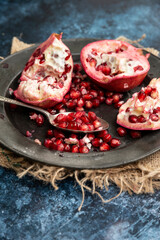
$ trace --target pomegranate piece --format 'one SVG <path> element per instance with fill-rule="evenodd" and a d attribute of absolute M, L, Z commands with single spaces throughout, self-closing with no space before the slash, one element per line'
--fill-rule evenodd
<path fill-rule="evenodd" d="M 20 79 L 20 83 L 18 87 L 14 92 L 15 97 L 27 103 L 41 107 L 45 108 L 49 108 L 62 101 L 64 96 L 69 90 L 71 83 L 72 78 L 73 62 L 72 57 L 70 51 L 66 45 L 62 42 L 61 37 L 62 39 L 62 34 L 57 34 L 53 33 L 46 41 L 39 45 L 37 49 L 33 53 L 26 65 L 21 75 Z"/>
<path fill-rule="evenodd" d="M 156 79 L 155 77 L 154 79 L 152 79 L 148 86 L 144 87 L 139 91 L 141 92 L 134 93 L 132 97 L 125 102 L 119 109 L 119 113 L 117 116 L 117 123 L 120 125 L 130 129 L 137 130 L 153 130 L 160 129 L 160 110 L 159 112 L 160 106 L 160 78 Z"/>
<path fill-rule="evenodd" d="M 150 68 L 150 65 L 146 57 L 145 57 L 140 49 L 134 47 L 128 43 L 116 40 L 101 40 L 103 41 L 98 41 L 90 43 L 83 48 L 80 55 L 81 62 L 84 69 L 87 74 L 91 79 L 102 87 L 108 89 L 109 91 L 124 92 L 134 88 L 140 84 L 143 80 L 147 74 Z"/>

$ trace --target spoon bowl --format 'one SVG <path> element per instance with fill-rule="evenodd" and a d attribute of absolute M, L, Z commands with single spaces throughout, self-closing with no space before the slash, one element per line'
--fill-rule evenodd
<path fill-rule="evenodd" d="M 108 122 L 98 117 L 97 117 L 101 124 L 101 127 L 97 129 L 90 131 L 85 131 L 72 129 L 66 128 L 62 128 L 58 126 L 57 125 L 54 121 L 54 120 L 60 113 L 53 115 L 51 114 L 47 111 L 41 108 L 24 103 L 13 99 L 8 98 L 1 96 L 0 97 L 0 101 L 3 102 L 4 102 L 17 105 L 23 107 L 29 108 L 40 112 L 45 115 L 48 119 L 50 123 L 50 124 L 59 129 L 72 132 L 79 133 L 87 133 L 96 132 L 108 129 L 109 127 L 109 126 Z M 72 112 L 65 112 L 62 114 L 67 115 Z"/>

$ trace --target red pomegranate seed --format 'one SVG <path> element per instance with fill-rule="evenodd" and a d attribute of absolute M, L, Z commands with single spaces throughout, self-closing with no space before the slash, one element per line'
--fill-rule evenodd
<path fill-rule="evenodd" d="M 92 101 L 93 107 L 98 107 L 100 104 L 100 100 L 96 98 L 97 99 L 93 99 Z"/>
<path fill-rule="evenodd" d="M 156 88 L 153 88 L 151 92 L 151 97 L 155 99 L 156 98 L 158 97 L 158 92 Z"/>
<path fill-rule="evenodd" d="M 66 64 L 65 65 L 65 74 L 70 72 L 72 67 L 70 66 L 72 65 Z"/>
<path fill-rule="evenodd" d="M 72 134 L 71 133 L 70 138 L 74 138 L 78 139 L 78 138 L 77 134 Z"/>
<path fill-rule="evenodd" d="M 26 133 L 27 138 L 28 137 L 32 137 L 32 133 L 31 132 L 27 130 Z"/>
<path fill-rule="evenodd" d="M 111 141 L 112 137 L 111 134 L 107 133 L 107 134 L 103 136 L 103 141 L 107 143 Z"/>
<path fill-rule="evenodd" d="M 73 67 L 74 72 L 80 72 L 82 70 L 82 66 L 79 64 L 74 64 L 74 69 Z"/>
<path fill-rule="evenodd" d="M 79 130 L 84 131 L 89 131 L 89 128 L 87 124 L 84 123 L 80 125 Z"/>
<path fill-rule="evenodd" d="M 98 91 L 98 96 L 104 96 L 104 92 L 101 90 Z"/>
<path fill-rule="evenodd" d="M 114 96 L 113 95 L 113 92 L 106 92 L 105 94 L 107 98 L 110 97 Z"/>
<path fill-rule="evenodd" d="M 55 129 L 54 128 L 53 133 L 56 139 L 57 138 L 65 138 L 65 136 L 63 132 L 59 130 Z"/>
<path fill-rule="evenodd" d="M 62 128 L 66 128 L 68 126 L 67 122 L 60 122 L 59 124 L 58 122 L 58 127 Z"/>
<path fill-rule="evenodd" d="M 52 129 L 48 129 L 50 130 L 47 130 L 47 136 L 52 137 L 54 136 L 54 133 Z"/>
<path fill-rule="evenodd" d="M 89 148 L 88 150 L 87 146 L 81 146 L 83 147 L 79 147 L 79 152 L 82 153 L 88 153 L 89 152 Z"/>
<path fill-rule="evenodd" d="M 64 145 L 65 144 L 61 143 L 59 145 L 58 143 L 56 150 L 60 151 L 64 151 Z"/>
<path fill-rule="evenodd" d="M 97 98 L 99 99 L 100 103 L 104 102 L 105 101 L 105 97 L 103 96 L 98 96 Z"/>
<path fill-rule="evenodd" d="M 85 94 L 84 96 L 83 94 L 83 99 L 86 100 L 90 100 L 94 97 L 90 94 Z"/>
<path fill-rule="evenodd" d="M 134 72 L 138 71 L 136 70 L 142 71 L 143 69 L 143 67 L 139 65 L 135 67 L 134 68 Z"/>
<path fill-rule="evenodd" d="M 127 107 L 125 112 L 130 112 L 131 110 L 131 108 L 129 107 Z"/>
<path fill-rule="evenodd" d="M 132 130 L 131 129 L 130 134 L 133 139 L 140 138 L 141 136 L 141 132 L 140 131 Z"/>
<path fill-rule="evenodd" d="M 67 108 L 72 109 L 77 105 L 75 104 L 77 103 L 73 102 L 73 100 L 70 100 L 66 102 L 66 104 Z"/>
<path fill-rule="evenodd" d="M 55 141 L 56 145 L 58 145 L 62 143 L 63 142 L 61 138 L 57 138 Z"/>
<path fill-rule="evenodd" d="M 89 64 L 90 64 L 91 67 L 95 67 L 97 63 L 96 59 L 93 58 L 89 59 L 88 58 L 87 57 L 86 62 L 87 60 L 88 59 Z"/>
<path fill-rule="evenodd" d="M 88 133 L 87 136 L 91 142 L 95 137 L 96 136 L 92 133 Z"/>
<path fill-rule="evenodd" d="M 116 108 L 120 108 L 124 103 L 124 101 L 119 101 L 119 102 L 114 104 L 115 109 Z"/>
<path fill-rule="evenodd" d="M 95 130 L 94 129 L 94 126 L 91 124 L 86 125 L 88 126 L 88 130 L 91 131 Z"/>
<path fill-rule="evenodd" d="M 145 92 L 141 90 L 138 94 L 138 98 L 140 102 L 144 101 L 144 100 L 146 96 Z"/>
<path fill-rule="evenodd" d="M 51 148 L 52 144 L 52 140 L 48 139 L 45 139 L 44 144 L 45 147 L 50 148 Z"/>
<path fill-rule="evenodd" d="M 106 143 L 102 143 L 100 147 L 100 151 L 109 151 L 110 150 L 110 146 Z"/>
<path fill-rule="evenodd" d="M 84 146 L 85 145 L 85 141 L 82 139 L 80 139 L 79 142 L 79 146 Z"/>
<path fill-rule="evenodd" d="M 151 114 L 150 117 L 151 120 L 154 121 L 158 121 L 159 120 L 159 116 L 156 114 Z"/>
<path fill-rule="evenodd" d="M 101 144 L 102 140 L 99 138 L 94 138 L 91 143 L 92 143 L 93 147 L 99 147 Z"/>
<path fill-rule="evenodd" d="M 64 104 L 62 103 L 60 103 L 56 105 L 55 104 L 54 109 L 59 110 L 63 108 L 64 106 Z"/>
<path fill-rule="evenodd" d="M 150 95 L 151 91 L 152 91 L 152 87 L 148 86 L 147 86 L 144 91 L 146 95 Z"/>
<path fill-rule="evenodd" d="M 88 109 L 92 108 L 93 107 L 93 103 L 90 101 L 86 101 L 85 103 L 85 107 Z"/>
<path fill-rule="evenodd" d="M 76 90 L 71 90 L 70 92 L 70 96 L 72 99 L 76 99 L 80 97 L 81 95 L 80 91 Z"/>
<path fill-rule="evenodd" d="M 38 113 L 36 120 L 36 122 L 38 126 L 42 126 L 44 122 L 44 118 L 43 115 L 39 114 Z"/>
<path fill-rule="evenodd" d="M 137 121 L 137 116 L 135 115 L 130 115 L 129 118 L 129 122 L 133 123 L 137 123 L 138 119 Z"/>
<path fill-rule="evenodd" d="M 67 56 L 65 58 L 66 61 L 70 58 L 71 54 L 70 50 L 66 49 L 65 51 L 67 54 Z"/>
<path fill-rule="evenodd" d="M 137 118 L 137 120 L 139 123 L 143 123 L 147 121 L 146 120 L 144 116 L 143 115 L 139 115 Z"/>
<path fill-rule="evenodd" d="M 78 146 L 74 145 L 71 147 L 71 152 L 74 153 L 78 153 L 79 151 L 79 150 Z"/>
<path fill-rule="evenodd" d="M 105 102 L 107 105 L 111 105 L 113 102 L 113 98 L 111 97 L 107 97 L 105 101 Z"/>
<path fill-rule="evenodd" d="M 99 132 L 97 136 L 97 137 L 102 138 L 107 134 L 108 134 L 108 131 L 107 130 L 103 130 Z"/>
<path fill-rule="evenodd" d="M 54 120 L 55 123 L 64 122 L 67 120 L 67 116 L 64 114 L 59 114 Z"/>
<path fill-rule="evenodd" d="M 77 106 L 79 107 L 83 107 L 85 104 L 85 102 L 82 98 L 78 98 L 77 101 Z"/>
<path fill-rule="evenodd" d="M 90 121 L 93 121 L 97 119 L 97 117 L 95 113 L 93 112 L 88 112 L 88 117 Z"/>
<path fill-rule="evenodd" d="M 119 146 L 121 143 L 119 139 L 113 138 L 112 138 L 110 142 L 110 146 L 114 148 Z"/>
<path fill-rule="evenodd" d="M 69 152 L 71 151 L 71 149 L 70 145 L 65 143 L 64 146 L 64 151 Z"/>
<path fill-rule="evenodd" d="M 117 130 L 117 131 L 120 137 L 121 136 L 122 137 L 126 135 L 127 134 L 127 130 L 126 129 L 122 127 L 118 127 Z"/>
<path fill-rule="evenodd" d="M 93 124 L 95 130 L 96 129 L 100 127 L 101 127 L 101 122 L 98 120 L 94 120 L 92 124 Z"/>
<path fill-rule="evenodd" d="M 94 98 L 96 98 L 98 96 L 98 92 L 95 90 L 91 90 L 90 93 L 93 97 Z"/>
<path fill-rule="evenodd" d="M 83 107 L 76 107 L 76 109 L 75 110 L 79 112 L 82 111 L 83 113 L 84 109 Z"/>
<path fill-rule="evenodd" d="M 119 95 L 118 94 L 114 94 L 112 97 L 113 99 L 113 103 L 118 103 L 120 99 Z"/>

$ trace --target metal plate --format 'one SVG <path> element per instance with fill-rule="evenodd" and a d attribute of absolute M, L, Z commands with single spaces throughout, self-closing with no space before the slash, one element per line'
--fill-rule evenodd
<path fill-rule="evenodd" d="M 44 141 L 46 131 L 50 126 L 46 119 L 43 127 L 37 127 L 33 122 L 29 120 L 29 114 L 30 110 L 18 107 L 16 110 L 11 110 L 7 104 L 0 103 L 0 143 L 2 144 L 14 152 L 29 159 L 53 165 L 80 169 L 85 168 L 87 169 L 104 168 L 116 166 L 136 161 L 153 153 L 160 149 L 160 131 L 144 131 L 141 139 L 133 139 L 129 136 L 121 139 L 122 143 L 119 148 L 114 149 L 108 152 L 91 152 L 87 154 L 63 153 L 57 151 L 49 150 L 42 146 L 37 145 L 32 139 L 28 139 L 25 135 L 26 130 L 36 130 L 33 134 L 33 139 L 37 138 Z M 0 95 L 9 97 L 9 87 L 15 89 L 18 83 L 17 82 L 20 74 L 33 51 L 37 45 L 35 46 L 19 52 L 8 57 L 0 63 Z M 116 117 L 118 110 L 113 108 L 113 106 L 107 106 L 106 104 L 102 104 L 99 108 L 93 110 L 99 116 L 107 120 L 110 125 L 109 131 L 114 137 L 118 137 L 116 130 L 117 127 L 116 122 Z M 142 86 L 146 86 L 153 77 L 160 77 L 160 59 L 152 54 L 149 59 L 151 67 L 148 75 L 144 80 L 142 85 L 125 94 L 125 101 L 134 92 L 139 91 Z M 87 43 L 95 41 L 95 39 L 70 39 L 64 40 L 65 44 L 71 49 L 72 54 L 76 53 L 80 53 L 81 50 Z M 74 62 L 79 61 L 79 57 L 74 57 Z"/>

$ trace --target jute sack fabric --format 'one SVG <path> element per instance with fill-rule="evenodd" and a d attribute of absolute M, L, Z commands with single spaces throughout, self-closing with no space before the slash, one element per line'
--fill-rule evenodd
<path fill-rule="evenodd" d="M 153 154 L 146 158 L 133 163 L 122 166 L 98 170 L 89 170 L 85 169 L 81 170 L 76 170 L 68 169 L 61 167 L 57 167 L 51 166 L 33 161 L 28 160 L 22 157 L 18 156 L 4 147 L 0 146 L 0 166 L 14 170 L 19 178 L 22 178 L 24 175 L 29 174 L 35 178 L 47 183 L 51 183 L 55 190 L 59 189 L 57 183 L 69 177 L 74 178 L 76 182 L 80 185 L 82 192 L 82 201 L 79 210 L 80 210 L 83 204 L 85 196 L 85 190 L 89 191 L 93 194 L 97 194 L 101 198 L 104 203 L 108 202 L 117 197 L 124 191 L 128 191 L 129 194 L 136 193 L 134 194 L 150 193 L 154 193 L 155 189 L 160 189 L 160 151 Z M 110 199 L 105 200 L 100 193 L 99 189 L 104 189 L 108 190 L 110 184 L 115 183 L 120 189 L 119 194 L 114 197 Z M 11 54 L 18 51 L 31 46 L 34 44 L 26 44 L 14 37 L 12 41 Z M 144 34 L 141 39 L 134 41 L 121 36 L 116 39 L 126 41 L 132 44 L 135 43 L 139 46 L 142 47 L 138 42 L 142 40 L 145 36 Z M 159 53 L 156 49 L 150 48 L 145 48 L 147 50 L 157 56 Z"/>

